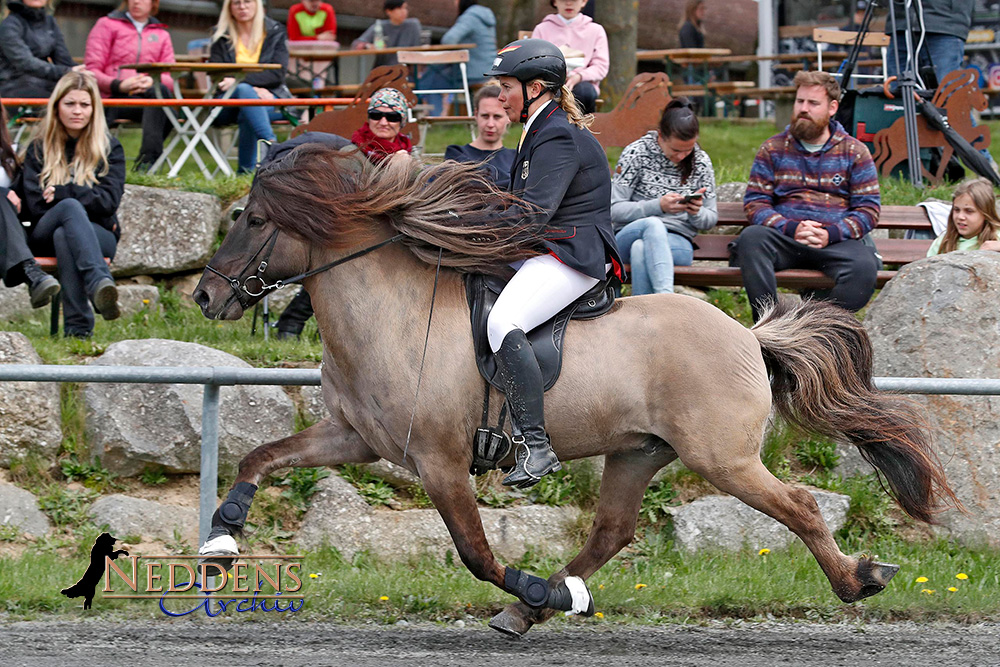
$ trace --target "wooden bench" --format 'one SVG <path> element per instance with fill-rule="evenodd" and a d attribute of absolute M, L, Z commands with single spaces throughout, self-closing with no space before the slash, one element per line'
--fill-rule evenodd
<path fill-rule="evenodd" d="M 735 267 L 709 265 L 700 262 L 721 261 L 729 262 L 728 244 L 738 235 L 718 234 L 700 234 L 695 237 L 694 266 L 674 266 L 675 284 L 697 287 L 742 287 L 741 269 Z M 931 244 L 931 240 L 875 239 L 876 246 L 885 266 L 898 267 L 925 257 Z M 916 206 L 882 206 L 878 229 L 901 230 L 922 230 L 931 231 L 932 227 L 923 208 Z M 792 269 L 776 272 L 778 287 L 801 289 L 812 288 L 819 289 L 833 287 L 832 280 L 819 271 L 802 269 Z M 719 217 L 718 226 L 748 226 L 741 203 L 718 203 Z M 897 270 L 886 268 L 878 273 L 877 286 L 882 287 L 897 274 Z"/>

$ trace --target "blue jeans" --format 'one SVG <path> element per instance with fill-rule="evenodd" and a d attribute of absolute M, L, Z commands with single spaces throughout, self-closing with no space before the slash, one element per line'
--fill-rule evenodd
<path fill-rule="evenodd" d="M 631 265 L 632 295 L 674 292 L 674 265 L 684 266 L 691 265 L 693 260 L 693 246 L 690 240 L 680 234 L 669 232 L 661 219 L 657 217 L 645 217 L 629 223 L 616 233 L 616 241 L 623 260 Z"/>
<path fill-rule="evenodd" d="M 257 157 L 257 141 L 263 139 L 273 142 L 276 138 L 271 126 L 271 121 L 280 120 L 283 116 L 271 107 L 255 107 L 224 107 L 212 124 L 217 125 L 230 125 L 236 122 L 239 127 L 238 162 L 238 173 L 252 173 L 256 167 Z M 246 83 L 239 83 L 230 99 L 260 99 L 251 85 Z"/>
<path fill-rule="evenodd" d="M 920 67 L 932 66 L 939 83 L 951 72 L 961 68 L 965 46 L 965 40 L 955 36 L 929 32 L 925 34 L 924 47 L 919 51 L 916 68 L 917 74 Z M 896 66 L 893 49 L 897 50 L 899 57 L 899 66 L 905 70 L 906 54 L 906 42 L 902 39 L 895 39 L 905 33 L 897 33 L 892 39 L 887 55 L 887 68 L 889 76 L 899 76 Z M 915 38 L 912 46 L 917 47 Z"/>

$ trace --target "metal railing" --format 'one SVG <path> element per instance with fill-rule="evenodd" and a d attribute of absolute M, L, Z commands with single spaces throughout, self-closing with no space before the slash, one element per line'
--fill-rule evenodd
<path fill-rule="evenodd" d="M 223 386 L 246 385 L 321 385 L 320 369 L 270 369 L 227 367 L 184 367 L 0 364 L 0 381 L 138 383 L 175 384 L 204 384 L 201 443 L 199 536 L 201 544 L 206 540 L 211 527 L 211 518 L 218 502 L 217 492 L 219 419 L 219 388 Z M 1000 395 L 1000 379 L 959 379 L 880 377 L 874 379 L 876 387 L 883 391 L 913 394 L 957 395 Z"/>

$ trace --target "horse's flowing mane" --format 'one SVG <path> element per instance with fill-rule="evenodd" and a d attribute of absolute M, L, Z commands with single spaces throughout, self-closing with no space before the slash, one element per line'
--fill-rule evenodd
<path fill-rule="evenodd" d="M 393 229 L 405 235 L 405 243 L 416 256 L 427 263 L 436 264 L 440 250 L 442 264 L 466 272 L 501 273 L 508 263 L 537 255 L 541 250 L 541 229 L 532 223 L 534 208 L 511 194 L 498 189 L 477 166 L 450 162 L 423 169 L 415 159 L 388 159 L 376 167 L 355 150 L 339 151 L 320 144 L 304 144 L 259 170 L 250 193 L 250 205 L 264 218 L 279 228 L 315 244 L 346 249 L 374 240 L 378 220 L 388 223 Z"/>

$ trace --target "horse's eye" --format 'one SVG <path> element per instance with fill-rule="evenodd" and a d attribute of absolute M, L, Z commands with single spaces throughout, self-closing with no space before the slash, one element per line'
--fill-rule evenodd
<path fill-rule="evenodd" d="M 265 225 L 266 223 L 265 219 L 259 216 L 251 216 L 248 221 L 249 226 L 254 227 L 260 227 Z"/>

